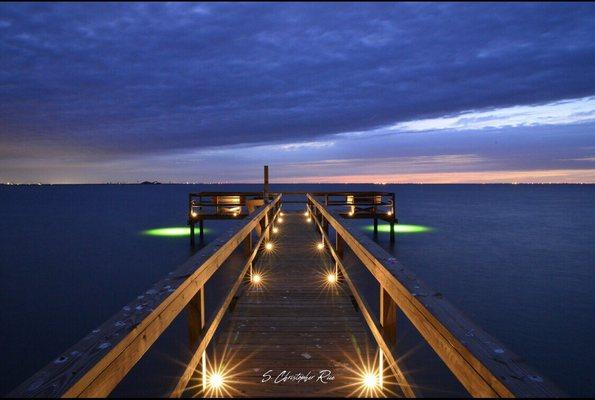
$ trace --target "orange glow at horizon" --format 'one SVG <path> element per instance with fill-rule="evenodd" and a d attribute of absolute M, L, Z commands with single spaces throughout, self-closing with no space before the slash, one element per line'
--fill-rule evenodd
<path fill-rule="evenodd" d="M 519 170 L 513 171 L 478 171 L 431 173 L 376 174 L 346 175 L 306 176 L 291 178 L 278 178 L 279 183 L 289 182 L 294 183 L 318 183 L 359 184 L 370 183 L 381 184 L 416 183 L 438 184 L 461 183 L 595 183 L 595 169 L 558 169 L 554 170 L 529 170 L 523 171 Z"/>

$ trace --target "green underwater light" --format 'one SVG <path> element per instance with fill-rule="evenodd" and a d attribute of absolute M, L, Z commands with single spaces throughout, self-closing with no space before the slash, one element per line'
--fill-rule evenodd
<path fill-rule="evenodd" d="M 181 237 L 186 236 L 186 237 L 190 236 L 190 227 L 167 227 L 163 228 L 158 228 L 146 230 L 142 232 L 145 235 L 151 236 L 168 237 Z M 195 229 L 195 234 L 199 234 L 200 230 L 197 226 Z M 204 231 L 206 233 L 209 231 L 205 228 Z"/>
<path fill-rule="evenodd" d="M 395 224 L 395 233 L 419 233 L 430 232 L 434 229 L 427 226 L 419 225 Z M 390 224 L 378 224 L 378 231 L 381 232 L 390 233 Z M 373 231 L 375 226 L 371 225 L 367 225 L 363 228 L 368 231 Z"/>

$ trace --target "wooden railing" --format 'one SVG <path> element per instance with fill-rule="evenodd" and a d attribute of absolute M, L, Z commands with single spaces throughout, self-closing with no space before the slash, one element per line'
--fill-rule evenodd
<path fill-rule="evenodd" d="M 180 396 L 198 365 L 210 341 L 248 271 L 251 267 L 263 242 L 267 238 L 276 214 L 280 211 L 281 195 L 276 195 L 271 202 L 256 210 L 245 219 L 236 221 L 233 226 L 213 242 L 203 248 L 181 266 L 115 315 L 14 390 L 8 397 L 103 397 L 108 395 L 128 373 L 172 322 L 184 309 L 188 310 L 190 331 L 195 333 L 193 355 L 172 392 L 171 396 Z M 245 245 L 248 258 L 227 295 L 210 321 L 205 322 L 204 301 L 204 285 L 241 243 Z M 259 233 L 259 239 L 254 247 L 251 242 L 253 229 Z"/>
<path fill-rule="evenodd" d="M 399 308 L 426 341 L 470 394 L 475 397 L 562 397 L 558 389 L 541 376 L 533 371 L 515 355 L 496 340 L 480 329 L 445 300 L 441 294 L 428 288 L 376 243 L 365 235 L 340 223 L 342 217 L 336 212 L 325 206 L 312 195 L 307 194 L 308 208 L 315 221 L 324 242 L 352 293 L 382 353 L 404 394 L 409 397 L 415 396 L 415 389 L 397 362 L 394 350 L 397 341 L 396 322 L 396 312 Z M 380 285 L 380 303 L 379 322 L 375 319 L 369 307 L 350 278 L 343 262 L 345 246 L 349 248 L 370 272 Z M 336 231 L 336 239 L 334 245 L 329 238 L 329 225 Z"/>

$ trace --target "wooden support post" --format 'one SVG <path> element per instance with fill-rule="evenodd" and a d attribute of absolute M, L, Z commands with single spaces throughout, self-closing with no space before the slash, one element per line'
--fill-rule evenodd
<path fill-rule="evenodd" d="M 266 205 L 267 202 L 268 204 L 269 184 L 269 172 L 268 165 L 265 165 L 264 168 L 264 182 L 263 199 Z"/>
<path fill-rule="evenodd" d="M 204 222 L 202 218 L 199 220 L 199 224 L 200 232 L 199 231 L 200 242 L 202 244 L 204 244 Z"/>
<path fill-rule="evenodd" d="M 378 234 L 378 219 L 375 213 L 374 214 L 374 237 L 377 238 Z"/>
<path fill-rule="evenodd" d="M 192 247 L 195 247 L 195 226 L 194 222 L 190 222 L 190 243 Z"/>
<path fill-rule="evenodd" d="M 194 296 L 186 306 L 188 318 L 189 340 L 189 346 L 192 352 L 198 346 L 202 332 L 205 326 L 205 306 L 204 285 Z M 202 386 L 203 394 L 206 387 L 206 350 L 202 355 L 200 374 L 197 378 L 200 382 L 202 379 Z"/>

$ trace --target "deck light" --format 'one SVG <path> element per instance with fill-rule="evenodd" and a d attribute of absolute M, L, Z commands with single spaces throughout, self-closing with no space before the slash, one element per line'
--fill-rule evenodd
<path fill-rule="evenodd" d="M 320 250 L 324 249 L 324 242 L 321 242 L 317 244 L 317 249 Z"/>
<path fill-rule="evenodd" d="M 268 242 L 265 244 L 265 248 L 267 251 L 271 251 L 273 248 L 273 244 L 272 242 Z"/>
<path fill-rule="evenodd" d="M 196 218 L 198 214 L 196 212 L 192 211 L 191 214 L 191 216 L 195 218 L 195 216 Z"/>
<path fill-rule="evenodd" d="M 218 373 L 212 373 L 209 378 L 209 385 L 211 389 L 218 389 L 222 387 L 224 383 L 224 378 L 222 374 Z"/>
<path fill-rule="evenodd" d="M 262 278 L 260 274 L 256 273 L 251 276 L 251 282 L 256 285 L 260 284 L 262 280 Z"/>
<path fill-rule="evenodd" d="M 389 210 L 387 213 L 387 215 L 391 216 L 392 214 L 392 210 Z"/>
<path fill-rule="evenodd" d="M 280 217 L 277 219 L 278 223 L 282 223 L 283 222 L 283 218 Z"/>
<path fill-rule="evenodd" d="M 329 284 L 333 284 L 336 283 L 337 279 L 337 276 L 333 273 L 329 273 L 327 276 L 327 281 Z"/>
<path fill-rule="evenodd" d="M 363 384 L 365 388 L 371 390 L 375 389 L 378 383 L 378 379 L 376 375 L 376 374 L 368 372 L 364 375 L 363 380 Z"/>
<path fill-rule="evenodd" d="M 284 214 L 281 210 L 279 213 L 280 216 L 284 216 Z"/>
<path fill-rule="evenodd" d="M 273 227 L 272 230 L 273 233 L 278 233 L 278 228 L 277 227 Z"/>
<path fill-rule="evenodd" d="M 308 214 L 308 211 L 305 211 L 304 213 L 304 217 L 305 215 L 307 218 Z"/>
<path fill-rule="evenodd" d="M 348 214 L 349 216 L 353 216 L 354 215 L 354 211 L 352 210 L 350 210 Z"/>
<path fill-rule="evenodd" d="M 313 222 L 312 221 L 312 220 L 309 216 L 307 219 L 308 224 L 309 223 Z"/>

